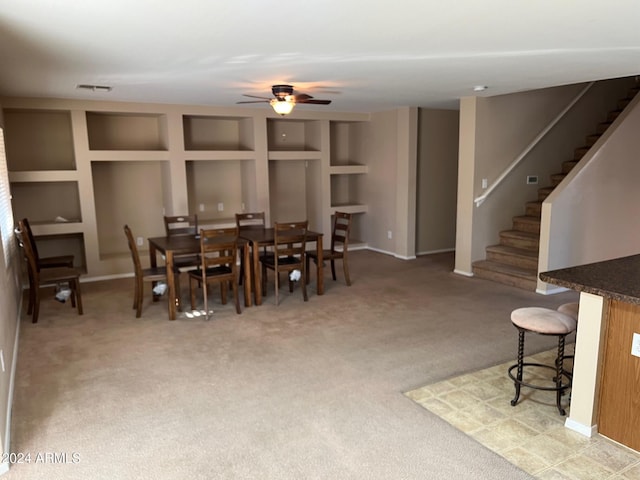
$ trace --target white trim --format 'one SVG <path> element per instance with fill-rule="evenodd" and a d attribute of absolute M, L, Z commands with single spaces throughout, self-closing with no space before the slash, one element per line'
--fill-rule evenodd
<path fill-rule="evenodd" d="M 417 256 L 428 255 L 432 254 L 445 253 L 455 251 L 455 247 L 452 248 L 442 249 L 440 249 L 427 251 L 417 252 L 416 253 Z"/>
<path fill-rule="evenodd" d="M 461 275 L 468 277 L 474 277 L 474 276 L 473 272 L 469 272 L 460 270 L 459 269 L 455 269 L 454 268 L 453 273 Z"/>
<path fill-rule="evenodd" d="M 568 417 L 565 421 L 565 427 L 582 435 L 588 437 L 592 437 L 598 433 L 597 425 L 588 426 L 580 423 Z"/>
<path fill-rule="evenodd" d="M 6 418 L 6 430 L 4 433 L 4 452 L 11 452 L 11 430 L 12 408 L 14 396 L 16 372 L 18 353 L 19 337 L 22 313 L 22 302 L 19 302 L 18 313 L 16 323 L 16 332 L 14 340 L 14 344 L 12 362 L 9 383 L 9 387 L 7 407 Z M 0 465 L 0 476 L 8 472 L 10 467 L 9 462 L 2 462 Z"/>
<path fill-rule="evenodd" d="M 543 290 L 538 288 L 536 289 L 536 293 L 544 295 L 551 295 L 565 292 L 569 290 L 571 290 L 570 289 L 563 287 L 555 287 L 545 290 Z"/>
<path fill-rule="evenodd" d="M 416 256 L 404 256 L 398 255 L 392 252 L 371 247 L 365 247 L 369 250 L 376 252 L 381 253 L 392 256 L 399 259 L 408 260 L 412 260 L 416 259 Z"/>

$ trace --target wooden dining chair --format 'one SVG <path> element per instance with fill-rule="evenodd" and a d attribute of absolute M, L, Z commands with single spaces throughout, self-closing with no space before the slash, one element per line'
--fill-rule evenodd
<path fill-rule="evenodd" d="M 189 235 L 194 236 L 198 234 L 198 218 L 196 214 L 188 215 L 164 216 L 164 221 L 166 236 Z M 200 262 L 199 257 L 192 254 L 174 255 L 174 265 L 181 271 L 198 268 Z"/>
<path fill-rule="evenodd" d="M 153 283 L 158 282 L 167 282 L 167 273 L 166 266 L 143 268 L 140 259 L 139 254 L 135 240 L 131 230 L 129 226 L 125 224 L 124 229 L 132 259 L 134 267 L 134 298 L 133 307 L 136 311 L 136 318 L 141 317 L 144 294 L 144 283 L 149 282 Z M 172 301 L 179 302 L 180 291 L 179 282 L 179 270 L 175 267 L 176 298 L 172 299 L 168 297 L 168 301 Z"/>
<path fill-rule="evenodd" d="M 273 256 L 268 256 L 261 259 L 262 269 L 262 286 L 263 292 L 266 292 L 267 280 L 267 270 L 274 270 L 276 305 L 279 305 L 279 273 L 284 272 L 288 273 L 289 291 L 293 293 L 293 288 L 294 282 L 291 278 L 291 273 L 295 270 L 300 271 L 300 283 L 303 295 L 304 301 L 308 301 L 306 285 L 306 265 L 305 260 L 306 238 L 308 226 L 308 221 L 298 221 L 300 222 L 274 223 L 274 252 Z"/>
<path fill-rule="evenodd" d="M 240 233 L 243 229 L 260 228 L 266 228 L 265 212 L 244 212 L 244 213 L 235 213 L 236 225 Z M 245 273 L 244 257 L 241 257 L 240 262 L 239 283 L 240 285 L 244 281 Z M 268 251 L 266 246 L 264 246 L 260 254 L 260 258 L 270 255 L 274 254 Z"/>
<path fill-rule="evenodd" d="M 67 255 L 43 257 L 39 255 L 36 241 L 29 222 L 27 218 L 23 218 L 22 221 L 27 235 L 32 246 L 37 265 L 39 269 L 45 268 L 66 267 L 73 267 L 74 261 L 74 255 Z"/>
<path fill-rule="evenodd" d="M 348 213 L 340 212 L 335 211 L 330 248 L 329 250 L 323 250 L 323 261 L 330 261 L 332 276 L 333 280 L 336 280 L 335 260 L 342 260 L 345 281 L 347 286 L 351 285 L 347 260 L 348 252 L 348 245 L 351 226 L 352 215 Z M 317 269 L 318 263 L 318 256 L 316 250 L 310 250 L 306 252 L 306 263 L 307 273 L 309 270 L 310 260 L 313 260 Z"/>
<path fill-rule="evenodd" d="M 39 315 L 41 297 L 40 292 L 42 286 L 53 285 L 68 284 L 71 291 L 70 299 L 72 307 L 77 308 L 78 314 L 82 315 L 83 311 L 79 278 L 81 274 L 80 270 L 69 266 L 50 266 L 47 268 L 39 268 L 37 261 L 35 250 L 35 243 L 32 243 L 29 237 L 27 228 L 22 220 L 20 220 L 16 229 L 14 230 L 17 241 L 23 252 L 24 257 L 26 261 L 29 281 L 29 292 L 27 313 L 32 315 L 32 323 L 37 323 Z"/>
<path fill-rule="evenodd" d="M 220 282 L 221 296 L 221 304 L 227 304 L 227 289 L 230 285 L 232 290 L 237 314 L 241 314 L 238 289 L 237 255 L 238 249 L 238 228 L 221 228 L 219 229 L 201 229 L 200 234 L 200 265 L 198 269 L 189 272 L 189 283 L 191 307 L 195 311 L 195 292 L 197 286 L 201 286 L 203 291 L 204 310 L 207 319 L 209 319 L 208 296 L 209 282 Z"/>

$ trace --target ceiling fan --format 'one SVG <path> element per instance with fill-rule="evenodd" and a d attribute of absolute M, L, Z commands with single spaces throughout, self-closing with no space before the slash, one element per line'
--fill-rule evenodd
<path fill-rule="evenodd" d="M 310 104 L 327 105 L 331 103 L 331 100 L 318 100 L 307 94 L 301 93 L 294 93 L 294 88 L 290 85 L 281 84 L 272 86 L 272 90 L 273 98 L 264 97 L 246 94 L 242 95 L 247 97 L 260 99 L 261 100 L 240 101 L 236 104 L 257 103 L 270 103 L 275 112 L 283 116 L 289 114 L 293 109 L 296 104 Z"/>

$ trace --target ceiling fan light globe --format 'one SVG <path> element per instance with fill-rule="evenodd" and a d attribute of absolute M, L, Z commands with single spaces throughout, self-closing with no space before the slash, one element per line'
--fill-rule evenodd
<path fill-rule="evenodd" d="M 295 105 L 295 101 L 287 100 L 288 99 L 281 100 L 277 99 L 273 99 L 269 102 L 275 112 L 283 116 L 291 113 Z"/>

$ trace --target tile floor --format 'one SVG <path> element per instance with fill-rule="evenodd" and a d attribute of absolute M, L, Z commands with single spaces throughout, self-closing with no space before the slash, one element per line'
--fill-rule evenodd
<path fill-rule="evenodd" d="M 530 474 L 537 478 L 547 480 L 640 480 L 640 454 L 599 435 L 589 438 L 583 436 L 564 427 L 565 418 L 559 414 L 555 404 L 555 392 L 534 390 L 523 387 L 519 402 L 514 408 L 509 404 L 514 394 L 513 382 L 507 375 L 507 368 L 515 362 L 504 364 L 423 387 L 406 393 L 408 397 Z M 525 360 L 552 365 L 556 351 L 550 351 L 529 357 Z"/>

